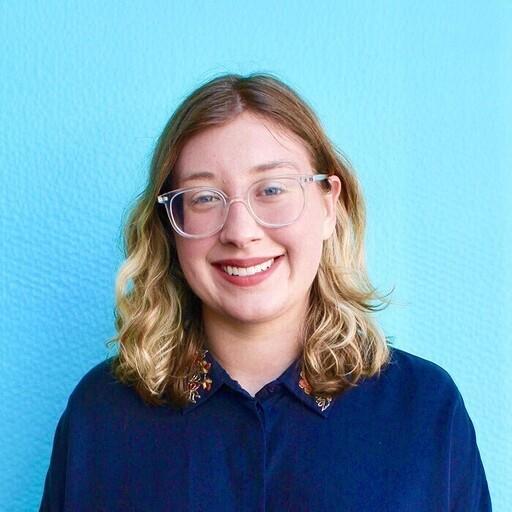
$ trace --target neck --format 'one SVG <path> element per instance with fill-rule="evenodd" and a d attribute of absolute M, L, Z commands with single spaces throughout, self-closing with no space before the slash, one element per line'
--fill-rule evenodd
<path fill-rule="evenodd" d="M 208 349 L 229 375 L 253 396 L 260 389 L 267 383 L 279 377 L 302 352 L 301 327 L 300 319 L 304 317 L 296 315 L 295 321 L 288 321 L 283 322 L 282 318 L 272 322 L 258 323 L 243 323 L 219 316 L 207 308 L 203 307 L 203 319 Z"/>

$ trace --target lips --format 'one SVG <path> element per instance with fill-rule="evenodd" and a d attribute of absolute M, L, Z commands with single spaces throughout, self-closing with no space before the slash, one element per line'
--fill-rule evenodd
<path fill-rule="evenodd" d="M 244 288 L 257 285 L 266 280 L 273 274 L 280 265 L 285 254 L 280 255 L 267 257 L 240 259 L 234 258 L 216 261 L 213 265 L 215 269 L 215 274 L 223 280 L 236 286 Z"/>
<path fill-rule="evenodd" d="M 257 265 L 267 261 L 271 259 L 275 260 L 282 256 L 283 255 L 271 256 L 257 257 L 245 259 L 229 259 L 219 260 L 211 263 L 214 265 L 220 267 L 224 266 L 241 267 L 249 267 Z"/>

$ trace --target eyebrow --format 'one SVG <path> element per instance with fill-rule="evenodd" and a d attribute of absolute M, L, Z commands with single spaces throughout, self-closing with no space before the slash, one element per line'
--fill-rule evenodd
<path fill-rule="evenodd" d="M 249 170 L 250 173 L 254 173 L 278 168 L 285 167 L 292 168 L 297 170 L 301 169 L 294 163 L 289 161 L 279 160 L 271 161 L 260 164 L 253 167 Z M 206 171 L 190 174 L 179 181 L 183 182 L 187 182 L 195 180 L 206 179 L 210 179 L 215 178 L 215 173 Z"/>

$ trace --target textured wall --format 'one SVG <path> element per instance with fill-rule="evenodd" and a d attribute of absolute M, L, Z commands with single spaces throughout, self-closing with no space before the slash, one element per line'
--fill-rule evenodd
<path fill-rule="evenodd" d="M 83 374 L 106 355 L 104 341 L 113 334 L 113 282 L 122 257 L 118 232 L 127 207 L 142 187 L 150 153 L 156 137 L 179 100 L 202 81 L 222 71 L 248 72 L 258 70 L 275 72 L 302 93 L 318 112 L 330 135 L 357 168 L 368 202 L 368 261 L 374 284 L 384 291 L 396 286 L 394 305 L 378 316 L 388 335 L 395 336 L 397 346 L 434 361 L 448 370 L 458 384 L 474 423 L 496 511 L 511 510 L 511 386 L 511 343 L 512 151 L 512 3 L 505 1 L 459 2 L 324 2 L 313 8 L 313 2 L 144 2 L 16 2 L 0 3 L 0 205 L 1 405 L 2 463 L 0 485 L 0 511 L 35 510 L 39 501 L 56 424 L 72 388 Z"/>

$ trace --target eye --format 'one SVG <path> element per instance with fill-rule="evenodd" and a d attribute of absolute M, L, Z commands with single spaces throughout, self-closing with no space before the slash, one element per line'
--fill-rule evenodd
<path fill-rule="evenodd" d="M 202 196 L 197 196 L 192 200 L 193 204 L 202 204 L 206 203 L 211 202 L 215 199 L 214 196 L 210 195 L 200 195 Z"/>
<path fill-rule="evenodd" d="M 201 207 L 202 206 L 211 206 L 217 204 L 221 199 L 218 194 L 212 191 L 205 191 L 207 192 L 195 193 L 189 198 L 188 203 L 191 206 Z"/>
<path fill-rule="evenodd" d="M 281 193 L 282 191 L 283 190 L 279 187 L 275 186 L 272 186 L 265 189 L 264 190 L 264 194 L 267 195 L 271 196 L 272 195 L 277 195 Z"/>
<path fill-rule="evenodd" d="M 259 188 L 257 192 L 257 196 L 264 197 L 274 197 L 279 195 L 286 191 L 284 184 L 278 183 L 266 183 Z"/>

